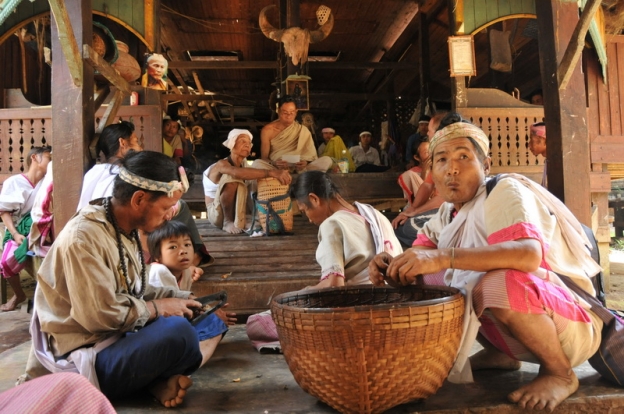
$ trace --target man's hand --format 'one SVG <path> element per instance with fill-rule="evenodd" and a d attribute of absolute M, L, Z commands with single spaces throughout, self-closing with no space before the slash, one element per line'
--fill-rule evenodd
<path fill-rule="evenodd" d="M 296 170 L 299 172 L 303 171 L 307 166 L 308 165 L 308 161 L 300 160 L 302 161 L 297 162 L 295 165 Z"/>
<path fill-rule="evenodd" d="M 436 273 L 448 267 L 450 259 L 450 249 L 422 249 L 410 248 L 403 253 L 394 257 L 387 267 L 385 274 L 386 277 L 404 286 L 411 284 L 415 281 L 418 275 L 425 274 Z M 369 274 L 372 266 L 369 263 Z M 373 280 L 371 275 L 371 282 Z"/>
<path fill-rule="evenodd" d="M 285 161 L 281 159 L 274 161 L 273 164 L 275 167 L 281 170 L 288 170 L 289 166 L 288 162 Z"/>
<path fill-rule="evenodd" d="M 203 305 L 199 302 L 191 299 L 169 298 L 152 300 L 156 305 L 159 315 L 164 317 L 175 316 L 182 316 L 190 320 L 193 316 L 193 309 L 200 309 Z"/>
<path fill-rule="evenodd" d="M 292 182 L 292 178 L 290 174 L 287 170 L 283 170 L 281 169 L 279 170 L 271 170 L 269 173 L 270 176 L 276 179 L 283 185 L 288 185 Z"/>

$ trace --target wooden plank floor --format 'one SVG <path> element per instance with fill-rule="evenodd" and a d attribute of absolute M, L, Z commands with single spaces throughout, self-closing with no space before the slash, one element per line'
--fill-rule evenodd
<path fill-rule="evenodd" d="M 211 225 L 207 220 L 201 219 L 196 220 L 200 234 L 208 250 L 215 258 L 214 264 L 204 269 L 205 273 L 199 281 L 195 282 L 193 290 L 198 297 L 222 290 L 227 290 L 231 310 L 244 315 L 268 309 L 272 297 L 281 293 L 297 290 L 318 283 L 321 270 L 315 259 L 315 254 L 318 243 L 317 234 L 318 228 L 299 215 L 294 217 L 293 235 L 262 237 L 250 237 L 246 234 L 231 235 Z"/>

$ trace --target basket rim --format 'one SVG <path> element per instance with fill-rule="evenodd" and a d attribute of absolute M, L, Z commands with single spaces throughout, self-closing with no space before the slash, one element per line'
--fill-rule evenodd
<path fill-rule="evenodd" d="M 379 287 L 372 285 L 360 285 L 356 286 L 331 287 L 319 289 L 313 289 L 306 291 L 293 291 L 280 294 L 274 297 L 271 302 L 271 308 L 275 307 L 280 309 L 298 312 L 315 313 L 337 313 L 344 312 L 398 309 L 408 307 L 423 307 L 452 302 L 463 295 L 459 289 L 447 286 L 431 285 L 410 285 L 399 288 L 394 288 L 389 286 Z M 361 289 L 380 290 L 384 289 L 389 291 L 393 290 L 410 289 L 417 289 L 426 288 L 432 290 L 448 291 L 449 296 L 438 298 L 419 301 L 410 301 L 406 302 L 366 305 L 349 306 L 341 307 L 325 307 L 321 308 L 293 306 L 285 304 L 279 303 L 278 300 L 295 295 L 317 294 L 325 292 L 341 290 L 352 290 Z"/>

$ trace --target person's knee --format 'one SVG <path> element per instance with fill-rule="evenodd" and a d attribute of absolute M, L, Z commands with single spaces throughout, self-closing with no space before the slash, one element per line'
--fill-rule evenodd
<path fill-rule="evenodd" d="M 199 342 L 196 330 L 193 327 L 185 318 L 173 316 L 159 319 L 159 342 L 164 346 L 168 348 L 173 352 L 180 353 L 180 355 L 187 355 L 192 358 L 193 355 L 201 355 L 199 348 Z"/>

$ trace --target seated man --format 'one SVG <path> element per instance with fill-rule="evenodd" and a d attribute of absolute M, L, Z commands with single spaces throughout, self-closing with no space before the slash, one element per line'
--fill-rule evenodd
<path fill-rule="evenodd" d="M 348 149 L 354 161 L 356 170 L 356 172 L 383 172 L 388 170 L 389 166 L 382 166 L 381 163 L 379 153 L 377 149 L 371 146 L 372 138 L 372 134 L 368 131 L 364 131 L 359 134 L 360 142 L 358 146 L 354 146 Z"/>
<path fill-rule="evenodd" d="M 77 371 L 91 380 L 110 399 L 134 394 L 145 387 L 166 407 L 179 406 L 192 382 L 188 376 L 199 367 L 202 359 L 197 333 L 188 320 L 203 304 L 194 300 L 191 292 L 162 287 L 154 288 L 147 283 L 147 271 L 137 230 L 151 232 L 161 225 L 188 186 L 188 182 L 171 159 L 160 153 L 145 151 L 128 154 L 121 162 L 119 174 L 115 179 L 113 196 L 83 208 L 71 219 L 59 234 L 39 269 L 31 330 L 34 340 L 28 362 L 26 379 L 59 371 L 63 363 L 76 364 Z"/>
<path fill-rule="evenodd" d="M 231 155 L 217 162 L 206 169 L 203 174 L 203 182 L 208 220 L 214 225 L 229 233 L 235 234 L 242 233 L 245 227 L 245 216 L 248 194 L 245 180 L 254 180 L 261 178 L 273 177 L 279 180 L 281 184 L 291 184 L 291 175 L 285 170 L 246 168 L 247 164 L 246 158 L 251 152 L 253 135 L 248 130 L 232 129 L 223 145 L 230 149 Z"/>
<path fill-rule="evenodd" d="M 349 172 L 355 172 L 355 165 L 350 153 L 347 150 L 347 148 L 340 136 L 335 134 L 335 130 L 332 128 L 322 128 L 322 135 L 325 142 L 319 146 L 318 153 L 318 157 L 326 156 L 331 158 L 337 164 L 345 155 L 349 164 Z"/>
<path fill-rule="evenodd" d="M 173 158 L 178 165 L 182 165 L 182 158 L 184 155 L 184 151 L 182 141 L 178 133 L 180 129 L 180 123 L 168 117 L 164 117 L 162 124 L 163 146 L 163 153 L 169 157 Z"/>
<path fill-rule="evenodd" d="M 297 109 L 293 98 L 287 95 L 280 99 L 278 109 L 278 119 L 266 125 L 261 132 L 261 158 L 254 161 L 252 168 L 289 170 L 290 166 L 289 162 L 281 158 L 286 155 L 294 155 L 299 156 L 300 161 L 293 164 L 296 171 L 313 170 L 328 171 L 333 165 L 332 159 L 328 157 L 317 158 L 316 149 L 310 131 L 305 127 L 296 121 Z"/>
<path fill-rule="evenodd" d="M 466 297 L 466 316 L 469 320 L 464 333 L 464 338 L 449 380 L 466 382 L 472 380 L 471 369 L 519 369 L 521 360 L 540 364 L 539 372 L 533 380 L 508 395 L 509 400 L 524 408 L 551 411 L 579 388 L 579 382 L 572 368 L 579 365 L 595 354 L 600 344 L 603 323 L 590 309 L 589 305 L 563 284 L 558 275 L 566 275 L 589 294 L 596 294 L 589 276 L 597 274 L 601 269 L 592 258 L 587 246 L 591 246 L 579 223 L 563 204 L 542 187 L 523 176 L 514 174 L 503 176 L 489 194 L 486 188 L 486 177 L 490 170 L 489 139 L 482 130 L 461 118 L 460 114 L 450 114 L 445 117 L 430 144 L 433 177 L 436 187 L 446 201 L 435 216 L 425 224 L 412 248 L 393 258 L 383 253 L 375 257 L 370 266 L 371 281 L 378 286 L 384 283 L 384 276 L 406 285 L 414 282 L 419 274 L 424 274 L 424 280 L 430 284 L 429 275 L 444 271 L 444 283 L 462 290 Z M 467 361 L 470 350 L 478 333 L 484 349 Z"/>

